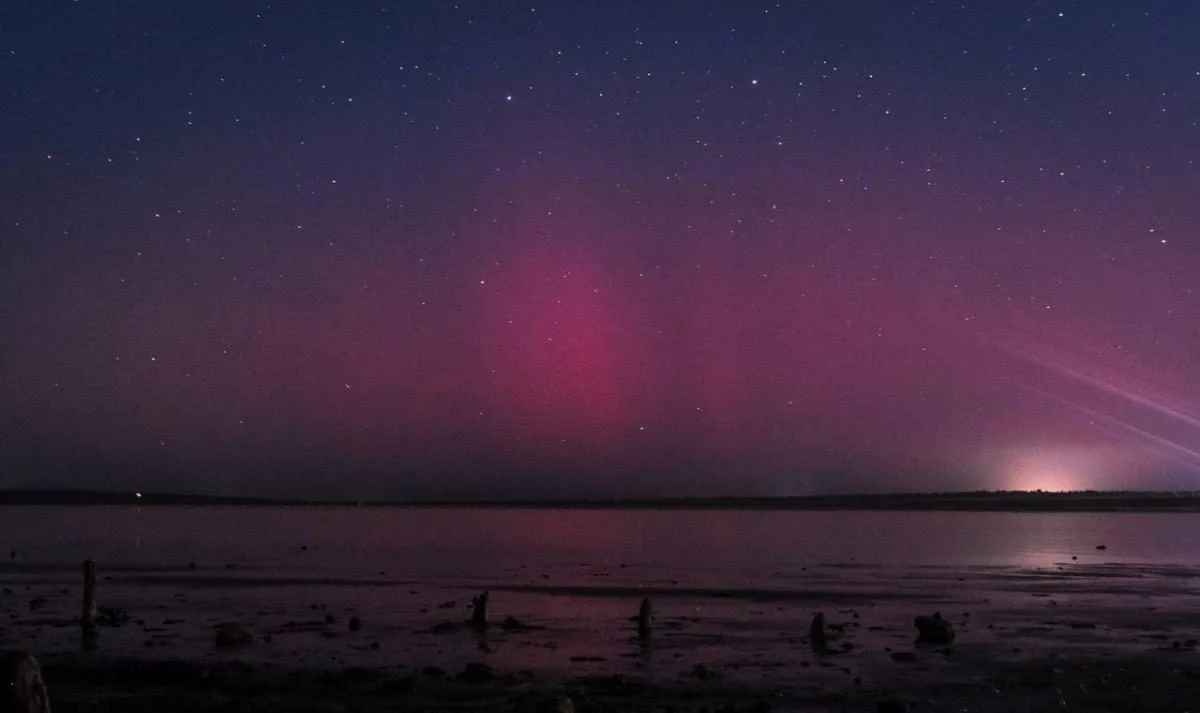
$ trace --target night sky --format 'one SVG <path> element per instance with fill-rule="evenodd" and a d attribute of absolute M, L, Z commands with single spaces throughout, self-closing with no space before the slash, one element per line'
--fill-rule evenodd
<path fill-rule="evenodd" d="M 0 486 L 127 488 L 269 495 L 473 497 L 789 494 L 979 488 L 1198 488 L 1200 480 L 1200 4 L 1184 2 L 895 2 L 299 3 L 34 1 L 3 3 L 0 29 Z"/>

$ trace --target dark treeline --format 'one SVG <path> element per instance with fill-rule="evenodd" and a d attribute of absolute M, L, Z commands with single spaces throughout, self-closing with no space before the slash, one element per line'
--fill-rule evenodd
<path fill-rule="evenodd" d="M 63 490 L 0 490 L 0 505 L 127 505 L 150 506 L 158 505 L 319 506 L 485 507 L 508 508 L 641 509 L 747 509 L 770 510 L 950 510 L 985 511 L 1200 511 L 1200 491 L 1172 492 L 1089 491 L 1067 492 L 987 491 L 927 493 L 858 494 L 780 497 L 627 498 L 561 500 L 433 500 L 385 500 L 371 501 L 232 497 L 188 494 Z"/>

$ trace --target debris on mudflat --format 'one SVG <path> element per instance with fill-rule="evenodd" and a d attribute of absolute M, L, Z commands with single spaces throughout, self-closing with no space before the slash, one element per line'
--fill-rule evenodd
<path fill-rule="evenodd" d="M 913 622 L 918 630 L 918 642 L 936 644 L 948 644 L 954 641 L 955 633 L 952 624 L 941 616 L 940 612 L 936 612 L 931 616 L 916 616 Z"/>

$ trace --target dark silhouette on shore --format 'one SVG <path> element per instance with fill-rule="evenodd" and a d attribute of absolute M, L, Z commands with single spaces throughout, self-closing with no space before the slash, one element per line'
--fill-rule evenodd
<path fill-rule="evenodd" d="M 1200 491 L 1076 491 L 1072 492 L 1006 491 L 858 494 L 770 497 L 700 497 L 577 499 L 436 500 L 432 499 L 386 500 L 286 499 L 216 496 L 192 494 L 61 490 L 0 490 L 0 506 L 43 505 L 80 506 L 239 506 L 472 508 L 568 509 L 821 510 L 884 510 L 1098 512 L 1200 512 Z"/>

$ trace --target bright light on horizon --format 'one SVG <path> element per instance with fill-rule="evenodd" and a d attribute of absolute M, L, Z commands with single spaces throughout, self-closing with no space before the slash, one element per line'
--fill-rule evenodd
<path fill-rule="evenodd" d="M 1058 493 L 1088 489 L 1084 476 L 1090 469 L 1086 463 L 1081 463 L 1078 454 L 1072 454 L 1069 450 L 1055 451 L 1045 451 L 1035 450 L 1016 457 L 1007 467 L 1006 488 L 1012 490 L 1053 492 Z"/>
<path fill-rule="evenodd" d="M 1012 490 L 1019 492 L 1036 492 L 1059 493 L 1079 492 L 1087 489 L 1070 485 L 1069 476 L 1063 476 L 1053 473 L 1043 475 L 1039 474 L 1030 475 L 1030 478 L 1013 487 Z"/>

